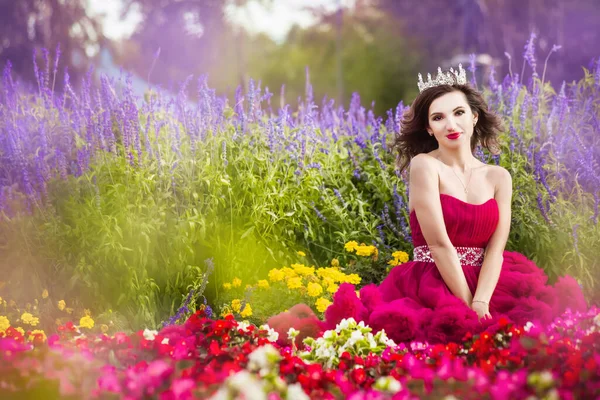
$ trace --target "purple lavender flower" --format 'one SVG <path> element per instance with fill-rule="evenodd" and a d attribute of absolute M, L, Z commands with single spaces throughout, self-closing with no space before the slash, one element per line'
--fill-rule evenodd
<path fill-rule="evenodd" d="M 474 54 L 470 54 L 469 59 L 470 57 L 470 64 L 469 68 L 468 68 L 471 73 L 471 79 L 470 83 L 473 87 L 477 88 L 476 71 L 476 55 Z"/>
<path fill-rule="evenodd" d="M 327 222 L 327 218 L 317 209 L 313 201 L 311 204 L 311 205 L 316 214 L 323 222 Z"/>
<path fill-rule="evenodd" d="M 529 39 L 524 48 L 525 50 L 524 55 L 524 59 L 527 64 L 532 68 L 532 76 L 537 78 L 535 51 L 535 47 L 534 42 L 537 35 L 533 32 L 532 32 Z M 524 73 L 525 63 L 523 65 L 523 69 L 521 73 L 521 80 Z"/>

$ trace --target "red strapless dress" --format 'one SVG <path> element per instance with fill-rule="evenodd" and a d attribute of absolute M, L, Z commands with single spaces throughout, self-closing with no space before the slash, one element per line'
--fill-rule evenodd
<path fill-rule="evenodd" d="M 479 320 L 477 314 L 451 293 L 430 256 L 415 213 L 409 214 L 416 260 L 394 267 L 380 285 L 367 285 L 360 290 L 360 296 L 356 295 L 354 285 L 342 284 L 334 296 L 333 302 L 325 312 L 325 319 L 321 324 L 321 329 L 331 329 L 344 318 L 353 317 L 358 321 L 362 320 L 376 331 L 383 329 L 396 343 L 414 340 L 442 343 L 461 340 L 467 332 L 478 333 L 496 324 L 501 316 L 519 324 L 524 324 L 528 322 L 546 324 L 569 308 L 574 311 L 587 309 L 586 301 L 576 280 L 569 276 L 560 277 L 554 285 L 549 285 L 544 271 L 520 253 L 505 250 L 500 278 L 490 302 L 490 313 L 493 319 Z M 471 204 L 449 195 L 441 194 L 440 198 L 447 232 L 461 259 L 461 264 L 471 292 L 475 293 L 483 257 L 482 252 L 495 230 L 499 219 L 498 203 L 493 198 L 482 204 Z"/>

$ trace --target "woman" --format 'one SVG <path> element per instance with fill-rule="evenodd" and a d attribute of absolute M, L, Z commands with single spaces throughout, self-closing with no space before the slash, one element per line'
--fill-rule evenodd
<path fill-rule="evenodd" d="M 394 144 L 402 171 L 410 162 L 409 198 L 410 220 L 414 250 L 414 261 L 396 266 L 379 286 L 369 285 L 361 289 L 358 297 L 352 285 L 342 283 L 326 313 L 322 328 L 331 330 L 341 319 L 350 317 L 364 321 L 376 331 L 383 329 L 395 341 L 423 340 L 432 343 L 460 341 L 467 332 L 478 333 L 495 324 L 501 316 L 519 324 L 530 322 L 546 324 L 569 307 L 573 310 L 583 310 L 588 306 L 576 281 L 570 277 L 563 277 L 553 286 L 547 285 L 547 277 L 539 267 L 520 253 L 505 251 L 511 220 L 512 179 L 509 172 L 502 167 L 481 162 L 472 154 L 478 143 L 495 154 L 498 149 L 497 138 L 500 128 L 500 119 L 490 112 L 482 96 L 466 83 L 466 74 L 461 65 L 458 72 L 438 73 L 437 79 L 424 82 L 419 75 L 420 93 L 404 117 L 400 134 Z M 277 326 L 285 319 L 278 316 L 268 322 Z"/>

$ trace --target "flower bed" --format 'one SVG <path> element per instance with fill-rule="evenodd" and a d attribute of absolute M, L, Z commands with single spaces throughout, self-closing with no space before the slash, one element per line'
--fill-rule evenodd
<path fill-rule="evenodd" d="M 232 315 L 217 320 L 209 319 L 201 309 L 182 324 L 166 327 L 159 332 L 147 330 L 128 335 L 123 333 L 82 335 L 72 324 L 46 340 L 28 342 L 22 333 L 11 327 L 0 331 L 0 389 L 24 395 L 41 394 L 45 396 L 104 397 L 179 399 L 199 398 L 292 399 L 332 399 L 336 398 L 367 399 L 456 398 L 480 398 L 485 395 L 493 399 L 526 398 L 596 398 L 600 393 L 600 310 L 594 306 L 585 314 L 566 313 L 544 329 L 530 324 L 519 328 L 502 319 L 491 331 L 477 336 L 467 335 L 462 342 L 431 346 L 426 343 L 394 344 L 383 331 L 374 336 L 368 327 L 351 319 L 342 321 L 334 330 L 326 331 L 321 338 L 309 338 L 297 348 L 277 345 L 277 334 L 267 326 L 257 327 L 246 322 L 237 322 Z M 292 340 L 297 332 L 288 332 Z"/>

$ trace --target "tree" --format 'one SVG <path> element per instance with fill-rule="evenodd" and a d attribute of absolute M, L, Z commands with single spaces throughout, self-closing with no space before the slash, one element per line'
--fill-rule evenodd
<path fill-rule="evenodd" d="M 143 76 L 147 76 L 152 66 L 151 83 L 168 84 L 182 82 L 188 75 L 206 72 L 218 61 L 224 35 L 229 34 L 224 12 L 225 0 L 125 0 L 124 14 L 128 12 L 129 8 L 137 5 L 142 15 L 142 22 L 127 44 L 129 56 L 121 59 L 130 67 L 136 70 Z M 158 48 L 161 53 L 156 63 L 151 62 L 157 55 Z"/>
<path fill-rule="evenodd" d="M 60 45 L 62 56 L 60 65 L 68 67 L 71 80 L 77 82 L 79 77 L 83 75 L 88 67 L 88 60 L 97 50 L 104 39 L 98 22 L 86 15 L 85 6 L 87 0 L 71 0 L 67 1 L 55 0 L 0 0 L 0 63 L 3 67 L 10 59 L 15 74 L 28 81 L 35 82 L 35 77 L 32 57 L 35 49 L 39 57 L 38 61 L 42 61 L 43 54 L 40 50 L 44 48 L 52 52 Z M 62 72 L 56 78 L 62 78 Z"/>
<path fill-rule="evenodd" d="M 381 115 L 391 108 L 395 108 L 400 100 L 408 101 L 417 94 L 416 77 L 421 65 L 419 54 L 412 49 L 416 45 L 403 37 L 395 20 L 374 9 L 360 10 L 343 12 L 340 17 L 338 12 L 320 14 L 320 23 L 306 29 L 295 27 L 289 33 L 284 43 L 269 49 L 251 65 L 251 70 L 257 71 L 264 84 L 277 94 L 281 85 L 285 84 L 285 102 L 293 102 L 305 92 L 305 67 L 309 68 L 310 77 L 316 103 L 325 95 L 334 99 L 339 92 L 339 78 L 343 89 L 341 102 L 347 107 L 352 93 L 358 91 L 364 104 L 368 106 L 375 100 L 375 113 Z"/>

